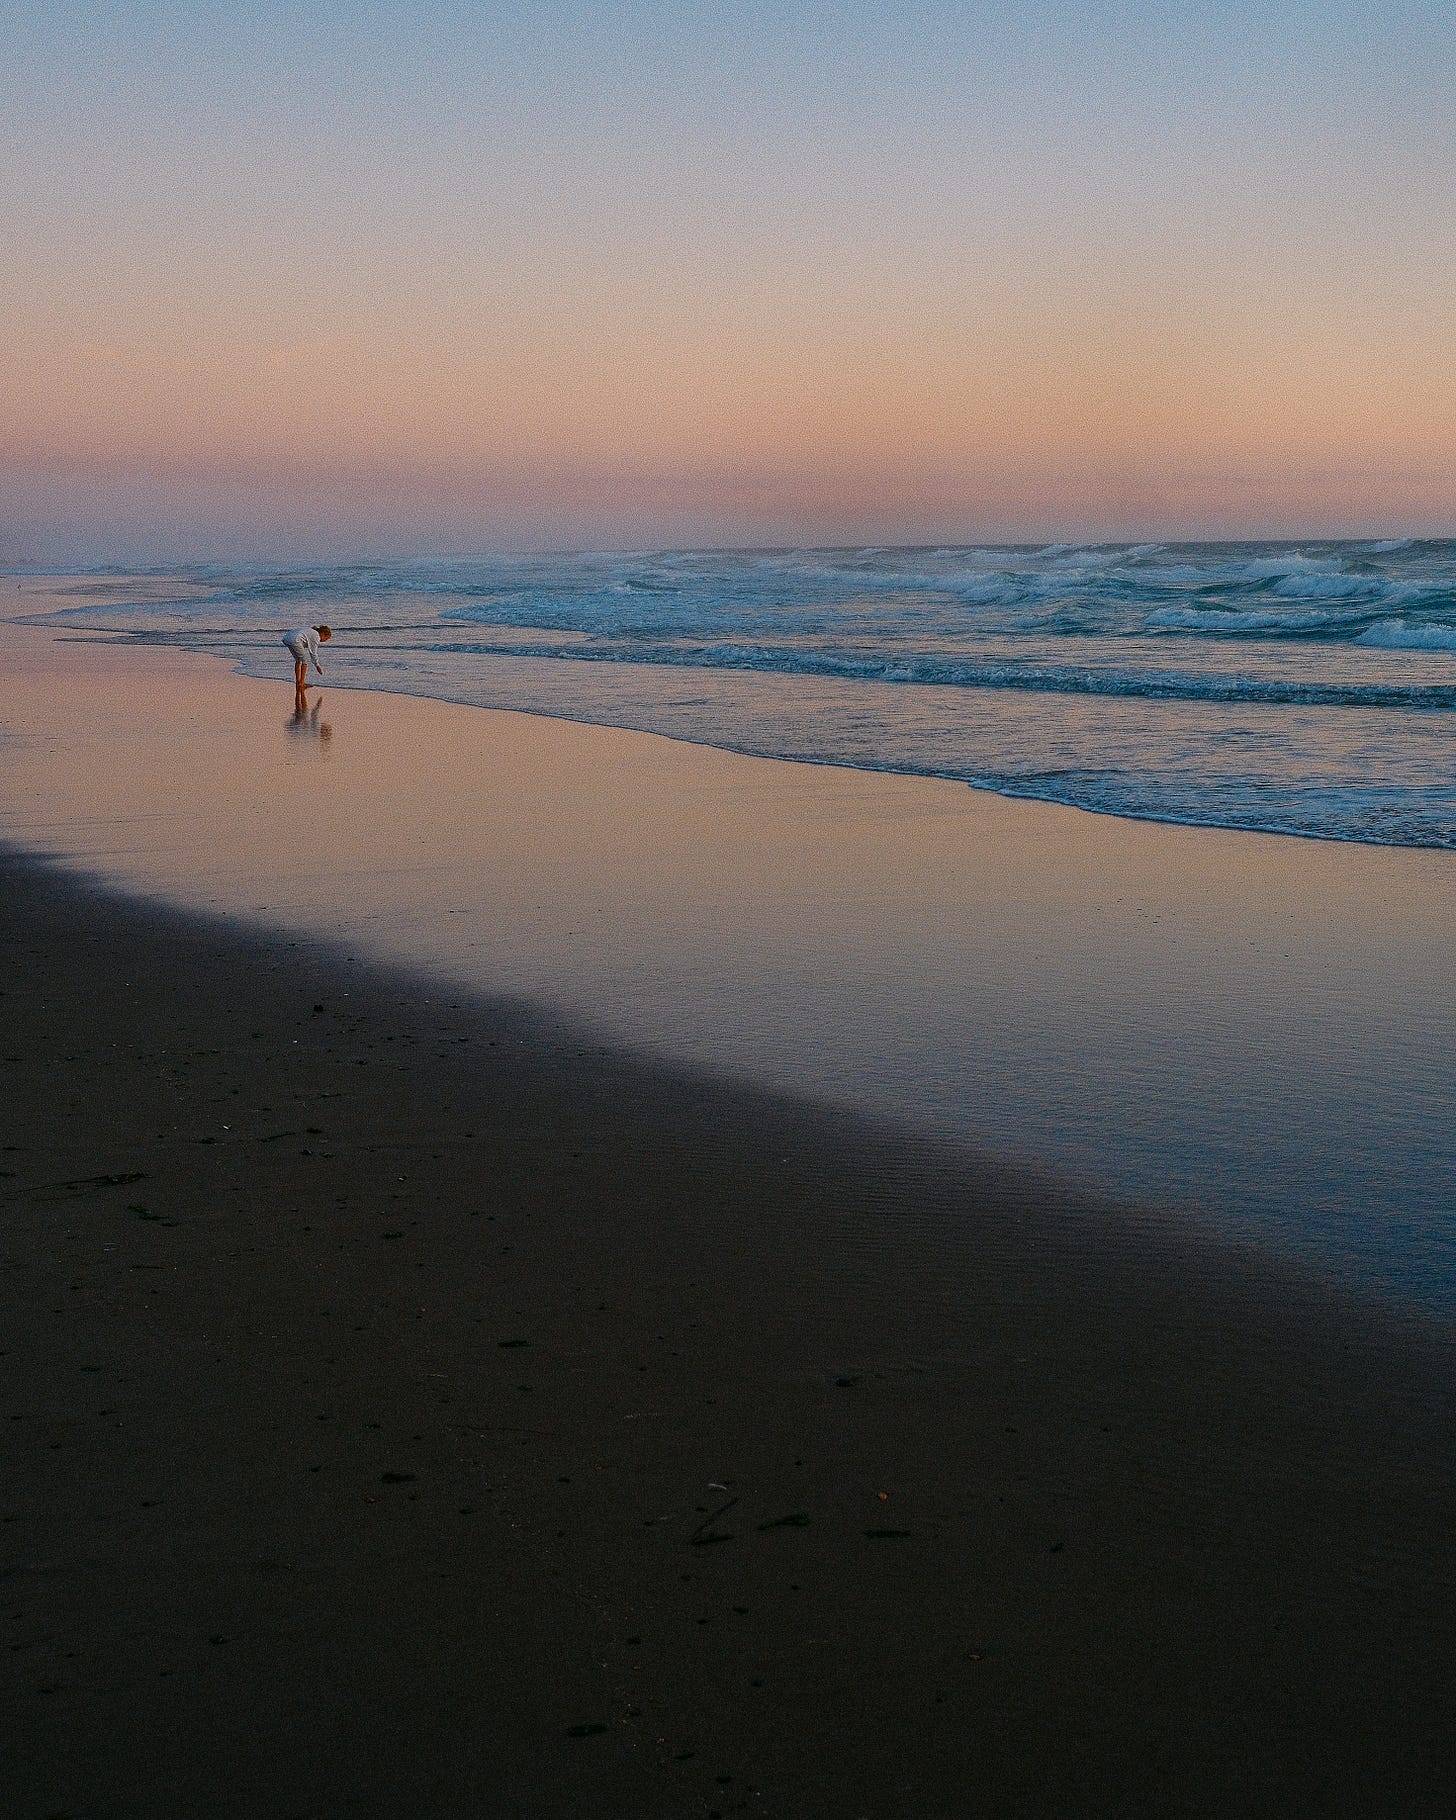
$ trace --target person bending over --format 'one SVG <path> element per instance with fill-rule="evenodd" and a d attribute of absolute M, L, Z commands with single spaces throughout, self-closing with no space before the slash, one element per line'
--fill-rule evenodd
<path fill-rule="evenodd" d="M 296 693 L 302 694 L 305 689 L 307 668 L 310 661 L 320 678 L 324 675 L 319 660 L 319 646 L 331 638 L 331 630 L 326 624 L 315 627 L 302 627 L 286 634 L 282 641 L 294 657 Z"/>

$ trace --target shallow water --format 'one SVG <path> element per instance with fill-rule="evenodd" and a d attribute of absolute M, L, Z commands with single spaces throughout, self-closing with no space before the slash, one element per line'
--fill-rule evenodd
<path fill-rule="evenodd" d="M 611 729 L 363 693 L 327 693 L 296 717 L 290 683 L 245 681 L 196 656 L 152 646 L 57 643 L 50 633 L 3 627 L 8 736 L 0 748 L 0 832 L 132 891 L 346 944 L 347 953 L 418 965 L 443 986 L 514 995 L 609 1040 L 945 1131 L 1111 1191 L 1147 1197 L 1313 1259 L 1351 1279 L 1456 1313 L 1456 1082 L 1450 1064 L 1456 997 L 1450 918 L 1456 856 L 1154 825 L 996 797 L 943 782 L 761 761 Z"/>
<path fill-rule="evenodd" d="M 636 553 L 302 568 L 192 567 L 154 572 L 149 590 L 72 599 L 76 623 L 220 652 L 258 675 L 281 672 L 280 631 L 301 621 L 337 626 L 340 682 L 644 729 L 745 752 L 952 778 L 1006 793 L 1128 816 L 1392 845 L 1456 848 L 1456 542 L 1383 542 Z"/>

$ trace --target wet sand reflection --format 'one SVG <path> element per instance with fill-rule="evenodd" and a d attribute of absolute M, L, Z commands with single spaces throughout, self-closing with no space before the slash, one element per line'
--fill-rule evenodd
<path fill-rule="evenodd" d="M 293 712 L 284 723 L 285 731 L 293 741 L 316 741 L 326 751 L 333 734 L 333 723 L 322 718 L 323 699 L 320 693 L 310 707 L 306 689 L 298 688 L 295 692 Z"/>

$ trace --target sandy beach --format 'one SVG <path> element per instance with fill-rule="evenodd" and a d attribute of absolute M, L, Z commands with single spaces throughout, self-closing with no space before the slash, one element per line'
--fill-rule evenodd
<path fill-rule="evenodd" d="M 1454 1820 L 1456 1797 L 1456 313 L 1456 5 L 542 4 L 70 5 L 5 9 L 0 222 L 0 1820 Z"/>
<path fill-rule="evenodd" d="M 29 1816 L 863 1816 L 1445 1813 L 1456 1789 L 1445 1697 L 1455 1658 L 1449 1329 L 1441 1320 L 1157 1203 L 1080 1193 L 1058 1169 L 806 1090 L 634 1046 L 574 1012 L 594 979 L 687 976 L 666 911 L 557 945 L 574 993 L 542 1003 L 520 945 L 462 971 L 455 935 L 399 953 L 398 930 L 439 930 L 460 897 L 449 792 L 367 825 L 331 806 L 328 764 L 356 724 L 333 696 L 296 738 L 269 694 L 269 771 L 237 735 L 216 741 L 211 774 L 166 716 L 247 722 L 263 689 L 197 657 L 62 644 L 31 633 L 6 765 L 27 787 L 7 813 L 4 870 L 5 1537 L 8 1728 L 0 1779 L 6 1812 Z M 674 841 L 697 917 L 717 915 L 719 972 L 695 988 L 709 999 L 762 958 L 739 934 L 686 779 L 723 756 L 511 716 L 357 697 L 404 740 L 482 738 L 498 774 L 633 740 L 621 822 L 595 828 L 602 879 L 619 832 L 680 801 Z M 489 919 L 563 918 L 572 831 L 530 871 L 526 812 L 515 848 L 467 855 Z M 846 782 L 771 766 L 775 791 L 814 790 L 821 821 Z M 344 932 L 330 922 L 353 853 L 359 918 Z M 211 791 L 225 831 L 209 846 L 187 808 Z M 898 829 L 932 827 L 936 792 L 921 785 Z M 76 805 L 107 776 L 114 790 L 89 828 Z M 65 736 L 35 718 L 50 688 Z M 729 826 L 738 798 L 711 772 Z"/>

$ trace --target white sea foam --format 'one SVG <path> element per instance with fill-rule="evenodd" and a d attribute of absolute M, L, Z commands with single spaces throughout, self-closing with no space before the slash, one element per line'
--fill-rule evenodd
<path fill-rule="evenodd" d="M 1186 587 L 1247 587 L 1304 577 L 1342 574 L 1343 565 L 1338 558 L 1309 557 L 1297 552 L 1283 552 L 1277 555 L 1218 562 L 1180 562 L 1151 566 L 1139 572 L 1138 579 L 1148 584 Z"/>
<path fill-rule="evenodd" d="M 1398 618 L 1379 621 L 1357 637 L 1353 642 L 1369 648 L 1456 652 L 1456 627 L 1426 623 L 1411 623 Z"/>
<path fill-rule="evenodd" d="M 1283 599 L 1342 600 L 1368 595 L 1372 590 L 1372 580 L 1363 576 L 1300 572 L 1281 576 L 1274 584 L 1272 591 Z"/>
<path fill-rule="evenodd" d="M 1236 610 L 1227 608 L 1169 607 L 1156 610 L 1147 616 L 1145 623 L 1148 628 L 1223 633 L 1290 630 L 1309 631 L 1329 623 L 1329 616 L 1310 610 L 1300 611 L 1269 609 Z"/>
<path fill-rule="evenodd" d="M 1049 561 L 1056 567 L 1067 569 L 1101 570 L 1118 566 L 1152 555 L 1164 548 L 1160 543 L 1123 546 L 1051 545 L 1035 553 L 1038 560 Z"/>

